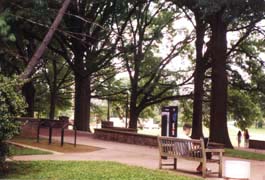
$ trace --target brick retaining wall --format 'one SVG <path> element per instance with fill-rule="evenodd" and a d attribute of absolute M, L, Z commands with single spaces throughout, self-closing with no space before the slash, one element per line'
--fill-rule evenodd
<path fill-rule="evenodd" d="M 258 140 L 254 140 L 250 139 L 249 142 L 249 148 L 258 149 L 265 149 L 265 141 Z"/>
<path fill-rule="evenodd" d="M 128 128 L 116 127 L 108 127 L 105 129 L 109 129 L 117 131 L 129 132 L 133 133 L 137 133 L 137 129 Z"/>
<path fill-rule="evenodd" d="M 157 141 L 157 136 L 155 136 L 139 134 L 132 132 L 127 132 L 115 130 L 107 128 L 102 128 L 100 129 L 95 129 L 94 133 L 94 137 L 100 139 L 110 141 L 115 141 L 124 143 L 141 145 L 154 146 L 158 146 Z"/>

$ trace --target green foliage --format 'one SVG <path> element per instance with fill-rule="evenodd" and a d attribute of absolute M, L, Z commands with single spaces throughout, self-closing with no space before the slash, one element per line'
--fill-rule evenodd
<path fill-rule="evenodd" d="M 192 39 L 188 34 L 185 34 L 185 42 L 179 42 L 182 40 L 176 40 L 175 38 L 182 30 L 179 29 L 173 24 L 180 18 L 178 9 L 171 5 L 160 1 L 152 1 L 148 0 L 136 6 L 136 11 L 133 15 L 131 20 L 126 29 L 130 35 L 124 34 L 123 41 L 124 52 L 121 57 L 124 65 L 128 73 L 130 83 L 129 87 L 130 95 L 130 113 L 131 117 L 130 121 L 135 123 L 139 117 L 155 117 L 154 110 L 161 103 L 176 99 L 179 94 L 179 83 L 185 80 L 188 77 L 176 69 L 170 68 L 173 59 L 177 56 L 186 55 L 186 52 L 190 50 L 188 41 Z M 138 116 L 133 118 L 132 114 Z M 162 46 L 165 50 L 160 50 Z M 127 38 L 128 36 L 132 38 Z"/>
<path fill-rule="evenodd" d="M 223 20 L 232 26 L 241 25 L 239 24 L 245 23 L 248 21 L 254 21 L 254 19 L 262 18 L 263 14 L 264 16 L 264 12 L 265 2 L 262 0 L 210 0 L 212 1 L 204 0 L 197 0 L 195 5 L 192 6 L 198 7 L 200 8 L 204 15 L 206 19 L 211 18 L 213 14 L 220 12 L 223 12 Z"/>
<path fill-rule="evenodd" d="M 181 122 L 185 123 L 186 122 L 187 122 L 191 123 L 192 121 L 192 114 L 193 112 L 192 101 L 188 100 L 182 100 L 180 104 L 181 115 L 180 118 Z"/>
<path fill-rule="evenodd" d="M 96 122 L 106 121 L 107 119 L 107 107 L 102 105 L 92 104 L 91 107 L 91 115 L 95 117 L 96 118 L 91 119 L 91 123 L 94 120 L 98 121 Z M 112 111 L 114 110 L 112 109 L 111 109 Z"/>
<path fill-rule="evenodd" d="M 246 92 L 238 90 L 231 90 L 230 88 L 229 92 L 228 105 L 229 109 L 228 111 L 232 118 L 236 120 L 236 125 L 242 130 L 243 130 L 249 127 L 256 121 L 260 120 L 262 117 L 262 115 L 260 107 L 252 101 L 251 97 Z"/>
<path fill-rule="evenodd" d="M 64 112 L 72 108 L 72 100 L 73 82 L 74 80 L 72 72 L 67 63 L 59 56 L 52 53 L 47 53 L 46 57 L 47 61 L 37 75 L 38 78 L 35 81 L 36 95 L 36 99 L 35 108 L 41 116 L 48 117 L 51 110 L 52 112 L 51 105 L 51 99 L 53 99 L 55 107 L 54 108 L 55 113 L 54 114 L 57 118 L 60 114 L 60 112 Z M 60 115 L 66 115 L 65 113 Z"/>
<path fill-rule="evenodd" d="M 0 127 L 0 138 L 1 136 L 0 142 L 2 142 L 11 138 L 16 134 L 18 133 L 18 124 L 13 120 L 17 117 L 21 116 L 24 112 L 26 105 L 22 96 L 18 91 L 18 87 L 21 83 L 17 80 L 13 78 L 8 78 L 1 75 L 0 76 Z"/>
<path fill-rule="evenodd" d="M 150 106 L 144 109 L 141 113 L 139 117 L 144 119 L 147 118 L 152 118 L 156 117 L 157 111 L 158 113 L 157 106 L 153 106 L 155 105 L 151 106 Z"/>
<path fill-rule="evenodd" d="M 201 178 L 195 178 L 187 177 L 180 175 L 176 175 L 176 173 L 167 172 L 156 170 L 152 170 L 140 167 L 131 166 L 125 165 L 118 163 L 113 162 L 91 161 L 84 162 L 74 161 L 35 161 L 33 162 L 22 162 L 12 163 L 11 166 L 10 174 L 0 176 L 0 178 L 11 179 L 73 179 L 80 180 L 87 179 L 100 180 L 104 179 L 127 180 L 139 179 L 144 180 L 155 180 L 159 179 L 168 180 L 198 180 Z"/>
<path fill-rule="evenodd" d="M 10 32 L 10 27 L 7 23 L 5 19 L 5 15 L 1 14 L 0 15 L 0 39 L 6 41 L 15 41 L 16 39 L 13 33 L 12 35 Z"/>
<path fill-rule="evenodd" d="M 191 100 L 184 100 L 180 101 L 180 106 L 181 112 L 180 119 L 182 123 L 183 123 L 187 122 L 192 123 L 193 115 L 193 101 Z M 210 124 L 210 110 L 209 103 L 205 102 L 204 104 L 203 102 L 202 115 L 202 121 L 204 126 L 208 128 L 209 128 Z"/>
<path fill-rule="evenodd" d="M 250 152 L 241 150 L 231 149 L 225 149 L 225 156 L 236 158 L 248 159 L 250 160 L 265 161 L 265 154 L 258 153 L 254 152 Z"/>
<path fill-rule="evenodd" d="M 254 122 L 257 122 L 261 120 L 263 115 L 261 111 L 260 105 L 254 101 L 253 96 L 249 93 L 235 89 L 230 89 L 228 93 L 228 113 L 232 119 L 236 121 L 236 125 L 242 130 L 248 128 L 254 124 Z M 181 106 L 181 121 L 184 122 L 192 122 L 192 101 L 190 101 L 184 100 L 186 101 L 181 101 L 180 108 Z M 204 103 L 203 106 L 203 122 L 206 127 L 209 127 L 209 120 L 210 108 L 208 103 Z"/>
<path fill-rule="evenodd" d="M 128 89 L 128 84 L 126 80 L 124 79 L 118 79 L 114 76 L 118 73 L 114 66 L 115 65 L 111 65 L 106 68 L 102 69 L 93 75 L 93 79 L 91 87 L 92 94 L 96 94 L 93 96 L 99 99 L 103 100 L 105 101 L 99 104 L 93 103 L 92 102 L 91 110 L 91 114 L 97 117 L 97 120 L 106 120 L 107 118 L 107 102 L 109 99 L 110 107 L 110 116 L 114 116 L 118 117 L 120 115 L 125 116 L 126 99 L 127 99 L 126 89 Z"/>
<path fill-rule="evenodd" d="M 5 141 L 10 139 L 15 135 L 19 133 L 19 123 L 15 122 L 15 118 L 22 115 L 26 106 L 26 105 L 23 98 L 19 92 L 18 93 L 18 88 L 21 83 L 22 82 L 17 82 L 19 81 L 14 78 L 8 78 L 1 75 L 0 76 L 0 158 L 6 156 L 8 152 L 8 147 L 5 142 Z"/>
<path fill-rule="evenodd" d="M 259 55 L 265 52 L 264 47 L 264 41 L 260 40 L 259 35 L 254 31 L 238 48 L 240 53 L 235 52 L 233 56 L 234 60 L 234 64 L 233 65 L 239 67 L 240 71 L 231 70 L 231 86 L 236 89 L 241 90 L 237 96 L 240 96 L 242 98 L 245 96 L 249 96 L 241 103 L 246 103 L 250 101 L 247 109 L 251 114 L 247 115 L 248 112 L 242 112 L 248 116 L 253 116 L 251 122 L 247 123 L 248 125 L 256 121 L 256 123 L 263 121 L 265 113 L 259 112 L 265 108 L 265 102 L 264 104 L 265 96 L 265 81 L 264 64 L 263 60 Z M 236 101 L 241 101 L 240 99 Z M 239 108 L 238 112 L 239 111 L 241 113 Z M 246 123 L 245 121 L 244 127 Z M 239 103 L 241 102 L 236 102 Z M 245 105 L 240 105 L 243 106 Z"/>

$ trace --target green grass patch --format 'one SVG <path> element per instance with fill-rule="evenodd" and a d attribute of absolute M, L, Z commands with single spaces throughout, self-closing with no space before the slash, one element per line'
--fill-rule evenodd
<path fill-rule="evenodd" d="M 38 148 L 45 149 L 58 152 L 65 153 L 73 153 L 80 152 L 78 153 L 85 152 L 91 152 L 99 150 L 103 149 L 102 148 L 91 146 L 77 144 L 75 147 L 74 144 L 66 143 L 65 142 L 62 148 L 60 141 L 53 140 L 51 145 L 48 143 L 48 139 L 44 138 L 41 138 L 39 144 L 36 140 L 36 138 L 31 138 L 17 137 L 15 138 L 14 138 L 10 141 L 12 142 L 20 144 Z"/>
<path fill-rule="evenodd" d="M 258 128 L 252 127 L 248 129 L 251 134 L 255 134 L 262 135 L 265 133 L 265 128 Z"/>
<path fill-rule="evenodd" d="M 245 151 L 241 150 L 231 149 L 225 149 L 225 156 L 239 158 L 252 160 L 265 161 L 265 154 L 258 153 Z"/>
<path fill-rule="evenodd" d="M 155 180 L 159 179 L 168 180 L 200 180 L 200 178 L 196 178 L 188 177 L 171 172 L 165 171 L 145 169 L 146 168 L 125 165 L 118 163 L 113 162 L 97 161 L 34 161 L 27 162 L 12 162 L 9 164 L 10 170 L 4 175 L 0 175 L 0 178 L 19 179 L 70 179 L 81 180 L 85 179 L 98 180 L 106 179 L 121 180 Z"/>
<path fill-rule="evenodd" d="M 40 155 L 53 154 L 50 152 L 44 151 L 35 149 L 27 148 L 11 144 L 9 145 L 10 151 L 10 155 L 12 156 L 27 155 Z"/>

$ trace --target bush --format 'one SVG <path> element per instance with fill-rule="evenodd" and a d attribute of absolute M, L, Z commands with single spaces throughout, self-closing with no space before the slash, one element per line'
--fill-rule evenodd
<path fill-rule="evenodd" d="M 252 126 L 256 121 L 261 119 L 262 117 L 262 113 L 260 107 L 254 102 L 249 94 L 243 91 L 233 89 L 229 89 L 228 106 L 229 114 L 232 118 L 232 119 L 236 120 L 236 126 L 243 130 Z"/>
<path fill-rule="evenodd" d="M 263 121 L 261 119 L 257 124 L 257 128 L 263 128 Z"/>
<path fill-rule="evenodd" d="M 24 112 L 26 105 L 26 104 L 23 97 L 18 89 L 21 83 L 15 78 L 8 78 L 1 75 L 0 76 L 0 164 L 3 165 L 8 154 L 8 146 L 6 142 L 8 140 L 19 133 L 19 123 L 15 121 L 15 118 L 22 115 Z"/>

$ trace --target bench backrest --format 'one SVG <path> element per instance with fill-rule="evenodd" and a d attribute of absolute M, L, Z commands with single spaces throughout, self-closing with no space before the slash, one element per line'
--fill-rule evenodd
<path fill-rule="evenodd" d="M 205 151 L 204 142 L 201 138 L 201 140 L 194 140 L 182 139 L 171 137 L 158 136 L 158 142 L 160 154 L 162 156 L 166 156 L 177 157 L 175 156 L 184 157 L 198 159 L 200 159 L 204 157 L 205 155 Z"/>

